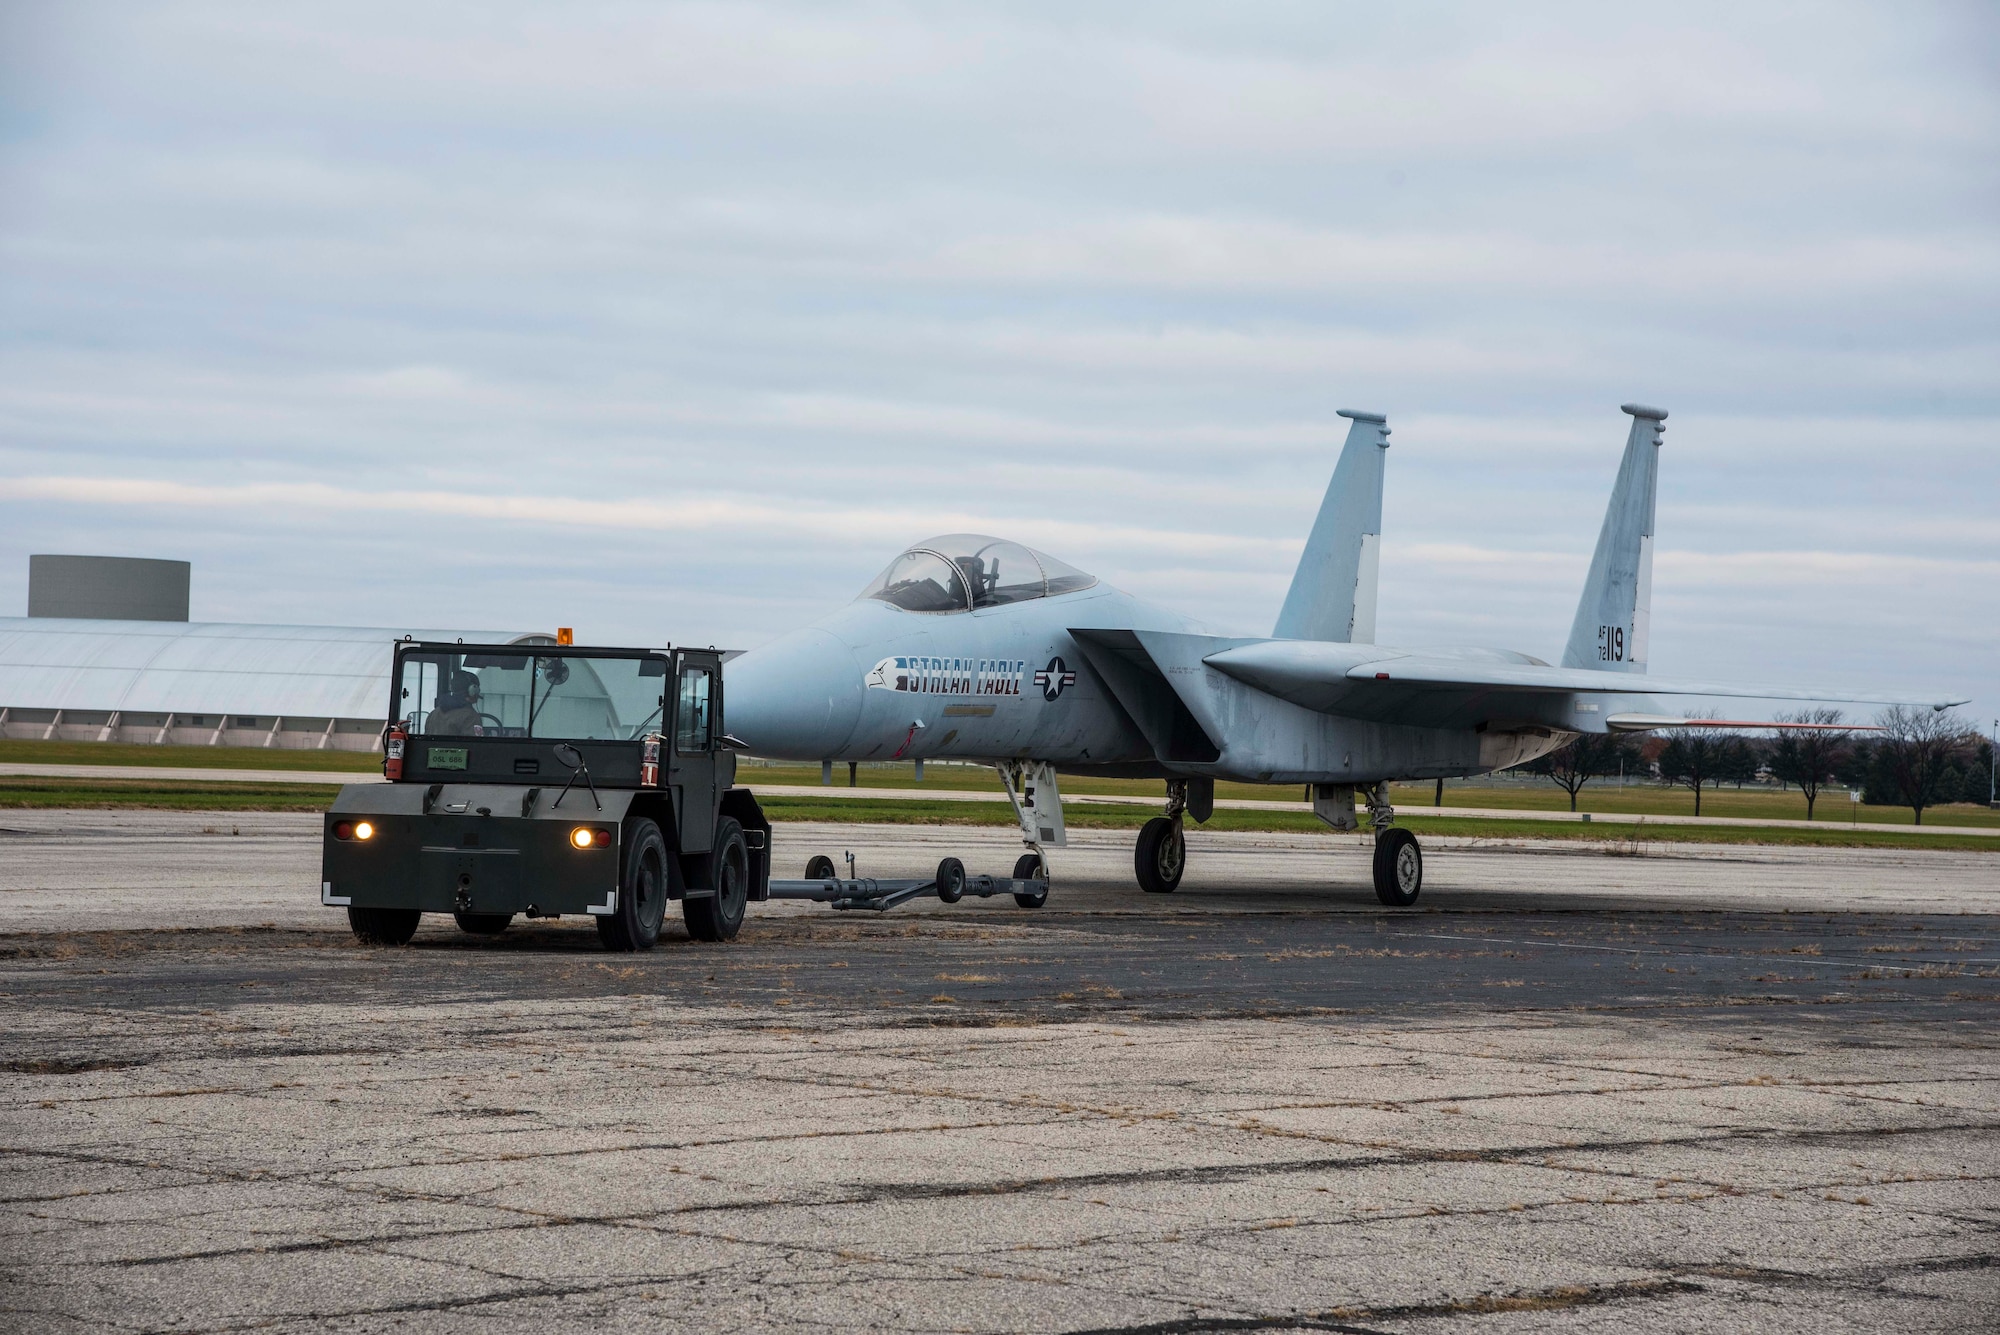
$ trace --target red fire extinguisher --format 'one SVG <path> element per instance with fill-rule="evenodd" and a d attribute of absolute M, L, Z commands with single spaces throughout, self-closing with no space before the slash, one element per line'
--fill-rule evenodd
<path fill-rule="evenodd" d="M 656 787 L 659 781 L 659 765 L 661 738 L 660 733 L 651 733 L 645 737 L 642 748 L 641 785 L 645 787 Z"/>
<path fill-rule="evenodd" d="M 389 724 L 385 741 L 383 771 L 384 777 L 391 781 L 398 781 L 403 777 L 405 752 L 407 737 L 407 728 L 404 720 Z"/>

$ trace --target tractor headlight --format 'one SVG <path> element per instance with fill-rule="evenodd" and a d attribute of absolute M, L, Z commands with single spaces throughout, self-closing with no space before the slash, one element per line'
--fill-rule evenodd
<path fill-rule="evenodd" d="M 353 828 L 353 835 L 356 840 L 366 841 L 372 838 L 376 830 L 371 823 L 365 820 L 356 823 Z"/>

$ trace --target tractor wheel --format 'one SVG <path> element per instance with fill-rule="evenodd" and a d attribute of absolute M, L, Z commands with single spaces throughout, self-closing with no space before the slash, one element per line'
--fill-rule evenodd
<path fill-rule="evenodd" d="M 734 939 L 746 915 L 750 875 L 747 849 L 742 829 L 738 821 L 731 817 L 723 817 L 718 821 L 709 858 L 708 882 L 713 895 L 683 899 L 683 916 L 691 936 L 698 940 L 715 942 Z"/>
<path fill-rule="evenodd" d="M 415 934 L 422 916 L 419 911 L 397 909 L 349 907 L 348 912 L 352 932 L 363 943 L 373 945 L 401 946 L 407 944 Z"/>
<path fill-rule="evenodd" d="M 606 949 L 621 952 L 645 951 L 655 946 L 661 929 L 670 884 L 666 843 L 657 824 L 646 817 L 631 821 L 626 831 L 626 846 L 615 911 L 597 918 L 599 937 Z"/>
<path fill-rule="evenodd" d="M 496 936 L 505 932 L 512 921 L 513 914 L 501 914 L 455 913 L 454 918 L 461 931 L 475 935 Z"/>

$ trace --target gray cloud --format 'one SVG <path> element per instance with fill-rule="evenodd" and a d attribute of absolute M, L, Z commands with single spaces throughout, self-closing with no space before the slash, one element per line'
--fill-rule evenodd
<path fill-rule="evenodd" d="M 23 602 L 28 551 L 113 551 L 194 559 L 198 616 L 376 622 L 385 604 L 464 624 L 577 625 L 591 638 L 755 642 L 848 596 L 907 539 L 960 526 L 1009 532 L 1231 631 L 1267 630 L 1338 445 L 1340 405 L 1392 413 L 1382 635 L 1553 651 L 1562 640 L 1633 397 L 1672 408 L 1662 484 L 1657 669 L 1886 687 L 1919 681 L 1990 699 L 1999 583 L 2000 261 L 1994 20 L 1982 5 L 1681 6 L 1653 16 L 1596 7 L 1074 6 L 267 6 L 13 7 L 0 34 L 0 605 Z"/>

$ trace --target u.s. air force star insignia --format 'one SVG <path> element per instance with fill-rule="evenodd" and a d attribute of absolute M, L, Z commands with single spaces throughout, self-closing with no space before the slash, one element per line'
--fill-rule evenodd
<path fill-rule="evenodd" d="M 1034 672 L 1033 683 L 1041 687 L 1045 701 L 1055 701 L 1064 689 L 1074 684 L 1076 680 L 1075 672 L 1068 670 L 1065 661 L 1059 656 L 1052 659 L 1045 669 Z"/>

